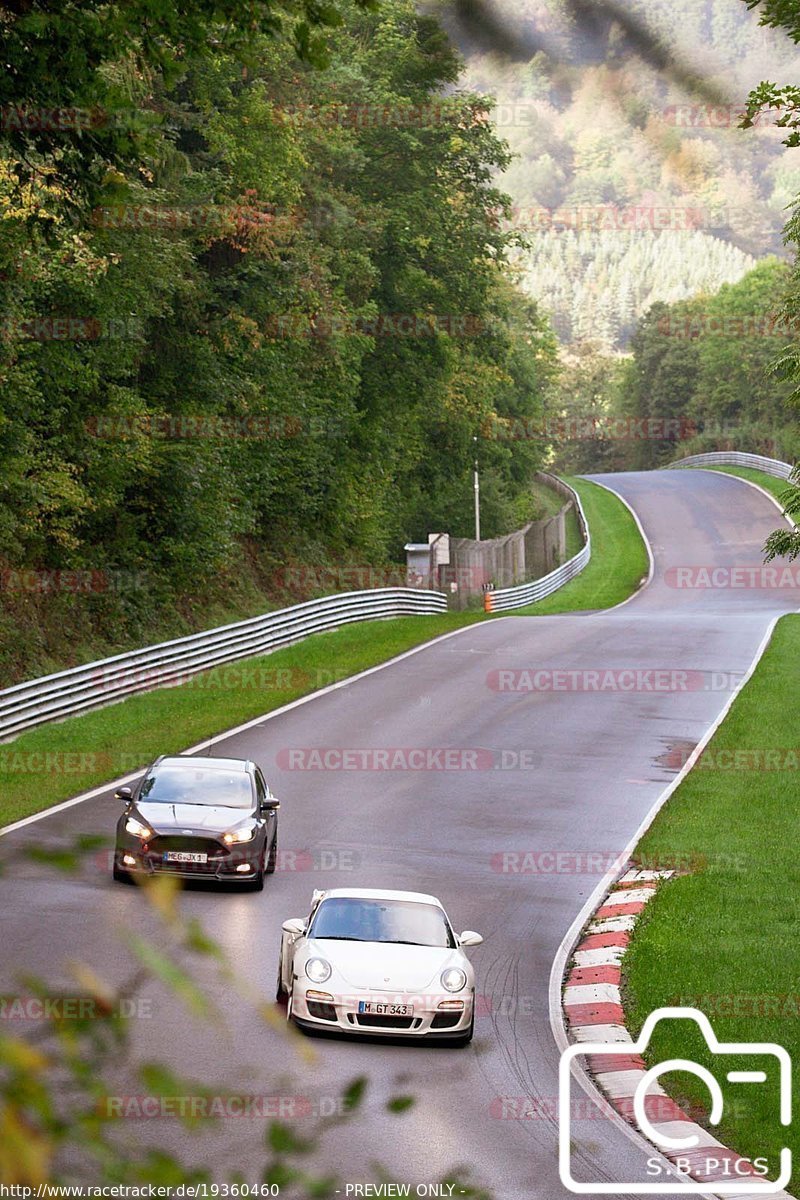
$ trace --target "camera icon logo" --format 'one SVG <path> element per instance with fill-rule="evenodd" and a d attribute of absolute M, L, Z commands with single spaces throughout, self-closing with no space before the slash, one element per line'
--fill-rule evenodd
<path fill-rule="evenodd" d="M 725 1056 L 770 1057 L 777 1060 L 779 1081 L 779 1118 L 781 1126 L 791 1125 L 791 1059 L 784 1047 L 774 1043 L 723 1043 L 718 1040 L 707 1017 L 695 1008 L 663 1007 L 649 1015 L 636 1042 L 601 1043 L 581 1042 L 569 1046 L 562 1054 L 559 1071 L 559 1171 L 563 1186 L 575 1194 L 636 1195 L 672 1194 L 707 1195 L 710 1188 L 717 1196 L 773 1195 L 783 1191 L 791 1179 L 792 1153 L 789 1147 L 781 1148 L 778 1178 L 769 1180 L 770 1166 L 766 1159 L 737 1159 L 733 1173 L 719 1178 L 723 1160 L 714 1158 L 714 1149 L 709 1149 L 707 1162 L 716 1165 L 717 1175 L 711 1176 L 712 1167 L 706 1165 L 704 1180 L 690 1179 L 697 1172 L 696 1152 L 703 1147 L 700 1128 L 691 1122 L 668 1121 L 654 1124 L 647 1112 L 646 1098 L 655 1094 L 652 1090 L 662 1075 L 678 1071 L 692 1073 L 704 1082 L 711 1096 L 710 1123 L 715 1127 L 723 1117 L 724 1099 L 719 1079 L 705 1067 L 688 1059 L 671 1058 L 645 1071 L 637 1082 L 633 1099 L 633 1112 L 637 1129 L 658 1148 L 662 1155 L 648 1160 L 647 1176 L 662 1175 L 660 1182 L 651 1177 L 638 1182 L 578 1181 L 572 1176 L 571 1081 L 575 1059 L 602 1055 L 605 1059 L 642 1054 L 649 1045 L 655 1026 L 662 1020 L 691 1020 L 698 1026 L 711 1052 L 719 1057 L 720 1077 L 732 1084 L 766 1084 L 769 1078 L 765 1070 L 727 1069 Z M 683 1153 L 693 1153 L 695 1157 L 683 1159 Z"/>

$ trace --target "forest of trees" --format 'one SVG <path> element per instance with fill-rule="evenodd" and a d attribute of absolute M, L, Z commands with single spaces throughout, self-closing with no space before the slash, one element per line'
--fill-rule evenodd
<path fill-rule="evenodd" d="M 254 554 L 266 565 L 289 561 L 378 563 L 403 561 L 403 541 L 439 528 L 463 535 L 471 530 L 473 437 L 496 418 L 538 418 L 556 359 L 556 340 L 537 307 L 510 281 L 508 203 L 492 181 L 509 159 L 488 118 L 489 102 L 459 88 L 460 62 L 435 18 L 418 14 L 411 0 L 307 8 L 331 27 L 318 34 L 301 8 L 294 30 L 277 31 L 269 4 L 243 8 L 211 0 L 197 5 L 80 5 L 71 15 L 24 9 L 11 19 L 0 96 L 0 579 L 0 667 L 16 661 L 22 612 L 41 598 L 14 590 L 21 569 L 136 574 L 148 583 L 119 595 L 86 598 L 82 609 L 114 638 L 136 637 L 152 616 L 183 595 L 203 597 L 221 581 L 234 581 Z M 484 534 L 500 534 L 520 523 L 545 447 L 486 439 L 481 447 Z"/>
<path fill-rule="evenodd" d="M 708 289 L 709 285 L 739 280 L 743 272 L 755 266 L 755 260 L 721 238 L 699 237 L 693 230 L 679 230 L 654 234 L 628 233 L 612 230 L 576 232 L 570 228 L 536 234 L 535 247 L 526 262 L 522 278 L 531 295 L 540 296 L 542 306 L 552 314 L 553 326 L 561 342 L 570 346 L 592 341 L 609 350 L 628 345 L 640 315 L 657 302 L 672 302 Z"/>
<path fill-rule="evenodd" d="M 499 179 L 513 197 L 511 224 L 525 241 L 514 254 L 524 286 L 550 316 L 562 346 L 562 368 L 547 397 L 546 421 L 531 434 L 550 440 L 558 470 L 575 471 L 649 468 L 688 453 L 731 447 L 795 460 L 800 454 L 796 417 L 789 402 L 800 397 L 798 268 L 789 264 L 800 235 L 800 89 L 783 81 L 797 77 L 800 23 L 792 0 L 633 0 L 623 8 L 643 36 L 637 41 L 602 3 L 591 15 L 570 0 L 511 0 L 504 8 L 505 45 L 500 53 L 477 30 L 451 27 L 468 59 L 467 81 L 496 94 L 495 124 L 516 155 Z"/>
<path fill-rule="evenodd" d="M 568 361 L 555 393 L 553 426 L 563 437 L 556 454 L 559 467 L 571 470 L 649 469 L 684 455 L 722 449 L 736 449 L 794 461 L 800 457 L 800 433 L 788 403 L 793 384 L 771 368 L 797 339 L 798 323 L 781 308 L 792 278 L 788 265 L 773 258 L 765 260 L 737 283 L 725 285 L 717 292 L 673 304 L 655 303 L 639 322 L 632 337 L 630 357 L 614 358 L 589 347 Z"/>
<path fill-rule="evenodd" d="M 748 90 L 766 77 L 797 75 L 798 53 L 783 31 L 765 30 L 741 0 L 637 0 L 624 6 L 652 34 L 656 47 L 646 59 L 602 9 L 578 22 L 567 0 L 510 0 L 502 5 L 505 23 L 518 35 L 520 50 L 513 60 L 453 29 L 468 57 L 468 85 L 497 95 L 496 125 L 516 155 L 500 182 L 513 198 L 513 218 L 530 243 L 521 256 L 526 287 L 552 317 L 560 338 L 569 345 L 589 340 L 611 349 L 626 349 L 637 318 L 655 301 L 670 303 L 737 281 L 766 253 L 784 254 L 781 238 L 787 207 L 800 191 L 800 162 L 769 114 L 761 114 L 754 129 L 739 129 Z M 661 44 L 668 62 L 687 61 L 686 71 L 661 69 L 656 50 Z"/>
<path fill-rule="evenodd" d="M 788 133 L 755 111 L 757 129 L 737 129 L 748 90 L 766 76 L 790 77 L 798 55 L 786 33 L 759 28 L 741 0 L 661 0 L 638 7 L 655 37 L 643 58 L 611 19 L 573 19 L 570 0 L 512 0 L 502 16 L 523 38 L 512 55 L 472 43 L 446 4 L 425 15 L 409 0 L 291 0 L 280 8 L 261 0 L 243 10 L 232 0 L 124 0 L 21 9 L 6 17 L 0 113 L 0 676 L 12 677 L 152 635 L 206 625 L 218 598 L 227 617 L 306 597 L 276 586 L 282 564 L 391 564 L 402 560 L 403 543 L 441 529 L 467 536 L 472 528 L 471 468 L 478 436 L 484 536 L 502 535 L 536 514 L 529 480 L 551 456 L 566 470 L 655 465 L 675 452 L 726 443 L 788 456 L 798 452 L 784 400 L 795 384 L 764 368 L 793 341 L 793 327 L 773 323 L 783 293 L 800 294 L 779 235 L 785 212 L 800 191 L 800 165 Z M 586 436 L 586 420 L 672 421 L 665 437 Z M 55 582 L 69 571 L 101 583 L 77 597 Z M 655 65 L 660 43 L 679 48 L 680 69 Z M 725 90 L 733 108 L 703 108 L 704 99 Z M 468 56 L 466 72 L 448 32 Z"/>

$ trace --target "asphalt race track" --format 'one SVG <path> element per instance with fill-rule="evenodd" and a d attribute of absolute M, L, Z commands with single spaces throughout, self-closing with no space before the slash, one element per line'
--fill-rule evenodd
<path fill-rule="evenodd" d="M 632 601 L 607 614 L 497 619 L 474 626 L 343 687 L 216 743 L 215 752 L 257 759 L 281 800 L 282 867 L 259 894 L 187 889 L 183 903 L 231 953 L 242 975 L 272 998 L 281 922 L 306 913 L 312 888 L 351 884 L 432 891 L 441 897 L 456 928 L 480 930 L 486 943 L 473 952 L 480 998 L 474 1043 L 465 1050 L 372 1041 L 313 1039 L 314 1066 L 306 1065 L 278 1030 L 265 1027 L 235 995 L 215 988 L 229 1032 L 201 1023 L 156 985 L 146 993 L 153 1011 L 133 1023 L 141 1058 L 165 1058 L 176 1070 L 221 1090 L 307 1098 L 312 1108 L 328 1111 L 349 1079 L 366 1072 L 372 1083 L 357 1129 L 332 1129 L 317 1160 L 348 1183 L 374 1181 L 376 1161 L 394 1182 L 431 1183 L 458 1164 L 472 1164 L 475 1177 L 501 1197 L 552 1200 L 568 1195 L 557 1177 L 557 1052 L 548 1018 L 548 975 L 561 941 L 612 857 L 623 850 L 640 822 L 729 698 L 731 688 L 747 670 L 773 616 L 800 608 L 800 590 L 786 588 L 678 587 L 679 567 L 758 567 L 764 538 L 781 520 L 770 500 L 740 480 L 709 472 L 667 471 L 602 477 L 635 508 L 655 553 L 654 579 Z M 0 880 L 1 990 L 12 992 L 17 972 L 33 971 L 67 985 L 67 960 L 79 958 L 113 981 L 122 979 L 131 963 L 115 932 L 121 923 L 145 933 L 157 929 L 138 890 L 113 883 L 103 862 L 75 878 L 19 862 Z M 261 1119 L 225 1118 L 216 1129 L 192 1135 L 175 1120 L 122 1122 L 121 1135 L 155 1140 L 191 1163 L 209 1163 L 259 1179 Z M 576 1172 L 593 1181 L 643 1178 L 644 1151 L 608 1120 L 575 1120 Z M 289 749 L 302 764 L 311 749 L 457 749 L 465 769 L 415 769 L 288 769 Z M 110 792 L 11 833 L 2 840 L 5 854 L 31 839 L 52 843 L 82 833 L 112 833 L 119 806 Z M 615 690 L 592 691 L 596 671 L 648 671 L 635 691 L 624 674 Z M 415 1094 L 417 1105 L 399 1117 L 385 1111 L 388 1096 Z M 518 1119 L 520 1097 L 539 1102 L 534 1118 Z M 137 1090 L 122 1073 L 119 1094 Z M 665 671 L 655 689 L 647 682 L 657 668 Z"/>

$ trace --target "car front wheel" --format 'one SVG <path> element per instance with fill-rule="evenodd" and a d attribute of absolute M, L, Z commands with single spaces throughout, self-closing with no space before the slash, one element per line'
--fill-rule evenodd
<path fill-rule="evenodd" d="M 265 865 L 263 857 L 260 862 L 260 863 L 258 872 L 250 884 L 250 889 L 257 892 L 262 892 L 264 887 Z"/>
<path fill-rule="evenodd" d="M 277 831 L 276 831 L 267 861 L 266 870 L 266 874 L 272 874 L 275 872 L 277 863 L 278 841 Z"/>
<path fill-rule="evenodd" d="M 112 877 L 116 882 L 131 883 L 132 881 L 129 872 L 119 866 L 119 854 L 115 854 L 112 869 Z"/>

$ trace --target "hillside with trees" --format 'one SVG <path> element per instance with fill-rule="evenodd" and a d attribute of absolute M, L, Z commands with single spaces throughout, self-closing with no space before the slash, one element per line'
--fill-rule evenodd
<path fill-rule="evenodd" d="M 537 306 L 510 281 L 508 203 L 493 181 L 510 160 L 487 117 L 487 101 L 461 86 L 459 61 L 435 18 L 418 14 L 410 0 L 384 0 L 375 10 L 346 0 L 339 6 L 290 5 L 296 26 L 261 2 L 242 12 L 234 5 L 83 5 L 67 14 L 23 10 L 7 20 L 4 79 L 0 84 L 0 290 L 3 318 L 0 342 L 0 683 L 31 664 L 73 657 L 82 636 L 115 645 L 139 641 L 173 613 L 175 628 L 207 623 L 214 596 L 232 613 L 265 608 L 264 592 L 285 603 L 306 597 L 274 592 L 276 567 L 287 562 L 380 564 L 402 561 L 404 541 L 436 529 L 470 533 L 473 435 L 497 417 L 538 418 L 555 359 L 555 340 Z M 482 448 L 483 520 L 487 537 L 518 525 L 543 448 L 489 442 Z M 100 582 L 78 597 L 59 584 L 71 572 Z"/>
<path fill-rule="evenodd" d="M 611 350 L 627 347 L 637 319 L 655 302 L 673 303 L 741 279 L 766 253 L 784 255 L 781 238 L 787 206 L 800 190 L 800 165 L 775 126 L 776 114 L 761 113 L 754 128 L 740 129 L 748 89 L 779 71 L 789 78 L 798 68 L 798 52 L 783 32 L 763 28 L 740 0 L 633 0 L 623 7 L 646 35 L 642 49 L 602 8 L 578 21 L 566 0 L 511 0 L 502 6 L 502 20 L 514 52 L 501 54 L 452 26 L 468 59 L 469 86 L 496 94 L 495 125 L 516 156 L 500 180 L 513 199 L 512 221 L 529 243 L 518 255 L 526 288 L 552 316 L 559 338 L 568 345 L 589 340 Z M 664 72 L 659 50 L 682 69 Z"/>
<path fill-rule="evenodd" d="M 657 467 L 684 455 L 722 449 L 741 450 L 794 461 L 800 456 L 800 435 L 787 403 L 794 385 L 773 368 L 797 340 L 796 318 L 781 309 L 792 279 L 789 265 L 770 257 L 735 284 L 724 285 L 718 292 L 671 304 L 655 303 L 639 322 L 631 339 L 631 357 L 613 359 L 588 346 L 567 364 L 553 397 L 553 429 L 560 444 L 556 452 L 558 466 L 569 471 L 645 469 Z"/>

